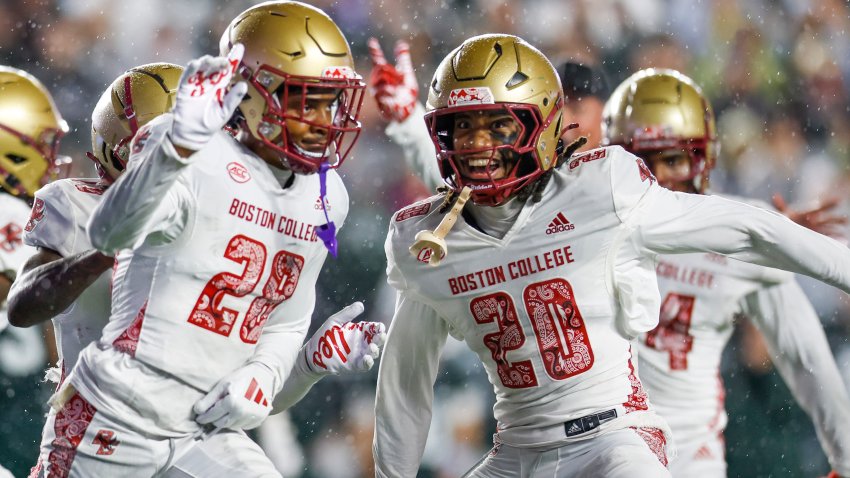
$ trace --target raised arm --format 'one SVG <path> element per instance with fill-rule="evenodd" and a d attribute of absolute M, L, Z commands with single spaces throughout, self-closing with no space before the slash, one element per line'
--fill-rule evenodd
<path fill-rule="evenodd" d="M 753 321 L 765 337 L 773 362 L 799 404 L 812 420 L 822 447 L 833 469 L 841 476 L 850 476 L 850 400 L 820 322 L 812 306 L 796 281 L 790 280 L 781 284 L 770 287 L 749 296 L 744 305 L 744 311 Z"/>
<path fill-rule="evenodd" d="M 180 201 L 169 195 L 182 172 L 197 156 L 226 123 L 243 97 L 247 88 L 244 82 L 238 83 L 225 94 L 226 89 L 242 54 L 242 47 L 234 47 L 229 58 L 205 56 L 190 62 L 180 79 L 172 112 L 155 119 L 136 134 L 131 145 L 132 151 L 128 169 L 108 191 L 88 222 L 88 232 L 92 245 L 99 250 L 110 253 L 120 249 L 133 247 L 154 228 L 165 232 L 166 241 L 179 232 L 179 226 L 186 222 L 185 211 L 181 211 Z M 163 222 L 172 229 L 162 227 Z"/>
<path fill-rule="evenodd" d="M 807 275 L 850 293 L 850 250 L 836 241 L 798 225 L 781 215 L 724 198 L 672 192 L 656 186 L 644 196 L 636 210 L 634 232 L 631 237 L 637 248 L 660 254 L 670 254 L 694 252 L 713 252 L 743 261 Z"/>
<path fill-rule="evenodd" d="M 410 170 L 419 176 L 429 190 L 433 191 L 436 187 L 444 184 L 439 172 L 435 149 L 424 120 L 424 107 L 417 101 L 418 91 L 418 83 L 413 69 L 409 45 L 402 41 L 396 42 L 395 51 L 396 65 L 388 64 L 377 39 L 371 38 L 369 42 L 369 51 L 373 66 L 369 82 L 369 90 L 376 102 L 383 118 L 389 123 L 385 131 L 390 140 L 402 148 L 404 158 Z"/>
<path fill-rule="evenodd" d="M 434 391 L 433 387 L 438 371 L 440 355 L 448 334 L 448 326 L 432 308 L 401 295 L 397 303 L 380 367 L 376 396 L 376 421 L 373 448 L 376 477 L 409 477 L 416 476 L 425 446 L 431 420 Z"/>

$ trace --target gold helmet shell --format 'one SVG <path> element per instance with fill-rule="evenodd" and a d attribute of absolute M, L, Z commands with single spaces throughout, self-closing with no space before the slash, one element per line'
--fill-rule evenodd
<path fill-rule="evenodd" d="M 499 204 L 555 166 L 562 122 L 563 96 L 559 77 L 554 67 L 542 53 L 519 37 L 503 34 L 488 34 L 470 38 L 446 56 L 438 67 L 429 87 L 426 118 L 437 149 L 441 173 L 447 183 L 458 191 L 467 184 L 473 189 L 472 198 L 475 203 L 489 205 Z M 482 181 L 465 180 L 459 173 L 456 162 L 458 151 L 454 150 L 447 120 L 460 111 L 504 109 L 523 126 L 523 134 L 511 148 L 520 158 L 513 170 L 505 178 Z"/>
<path fill-rule="evenodd" d="M 107 181 L 114 181 L 123 172 L 129 157 L 130 142 L 140 128 L 158 116 L 171 110 L 175 97 L 183 67 L 168 63 L 152 63 L 139 66 L 128 70 L 114 80 L 102 95 L 92 113 L 92 127 L 91 132 L 92 152 L 86 154 L 94 161 L 102 178 Z"/>
<path fill-rule="evenodd" d="M 362 103 L 365 84 L 354 68 L 354 62 L 347 39 L 331 18 L 318 8 L 296 1 L 271 1 L 254 6 L 241 13 L 229 25 L 220 40 L 220 55 L 226 56 L 234 44 L 241 43 L 246 47 L 238 73 L 249 82 L 248 92 L 239 107 L 250 134 L 281 155 L 288 167 L 300 172 L 316 172 L 324 161 L 336 168 L 344 160 L 360 133 L 359 113 Z M 328 128 L 326 154 L 319 158 L 304 153 L 288 140 L 285 125 L 286 119 L 310 123 L 305 118 L 287 113 L 286 108 L 288 95 L 305 94 L 322 89 L 339 93 L 333 124 Z M 234 82 L 241 79 L 235 74 Z"/>
<path fill-rule="evenodd" d="M 0 66 L 0 187 L 12 194 L 31 198 L 39 188 L 50 180 L 58 171 L 57 153 L 60 139 L 68 130 L 68 126 L 61 116 L 50 94 L 40 81 L 24 71 L 12 67 Z"/>
<path fill-rule="evenodd" d="M 704 192 L 708 185 L 708 173 L 715 164 L 718 147 L 716 137 L 715 117 L 710 104 L 693 80 L 675 70 L 650 68 L 635 73 L 617 87 L 605 105 L 603 112 L 603 143 L 622 146 L 634 154 L 643 157 L 650 153 L 672 150 L 683 150 L 690 156 L 692 163 L 690 176 L 681 180 L 692 180 L 696 191 Z"/>

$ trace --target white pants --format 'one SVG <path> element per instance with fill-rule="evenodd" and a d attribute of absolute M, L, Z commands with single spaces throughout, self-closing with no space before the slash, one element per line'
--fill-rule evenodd
<path fill-rule="evenodd" d="M 691 477 L 710 478 L 727 478 L 727 465 L 725 459 L 725 443 L 722 433 L 709 435 L 693 444 L 679 444 L 677 458 L 671 462 L 670 467 L 671 474 L 675 478 L 687 478 Z"/>
<path fill-rule="evenodd" d="M 171 478 L 206 477 L 281 477 L 272 464 L 259 447 L 242 431 L 222 430 L 204 439 L 194 439 L 191 435 L 166 439 L 147 436 L 98 411 L 76 392 L 58 414 L 51 412 L 44 430 L 39 460 L 30 478 L 77 477 L 83 478 L 94 477 L 149 478 L 154 476 Z"/>
<path fill-rule="evenodd" d="M 666 445 L 662 433 L 657 429 L 642 429 L 626 428 L 605 433 L 587 440 L 565 444 L 549 449 L 534 449 L 514 447 L 498 443 L 484 459 L 464 476 L 471 478 L 635 478 L 667 478 L 671 476 L 666 467 Z"/>

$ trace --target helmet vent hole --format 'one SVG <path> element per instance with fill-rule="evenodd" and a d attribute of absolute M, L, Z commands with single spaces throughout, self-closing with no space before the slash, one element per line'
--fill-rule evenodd
<path fill-rule="evenodd" d="M 506 84 L 506 88 L 512 88 L 517 86 L 529 79 L 528 75 L 518 71 L 511 78 Z M 549 99 L 544 99 L 544 106 L 548 100 Z"/>
<path fill-rule="evenodd" d="M 27 158 L 13 153 L 7 153 L 6 156 L 13 164 L 21 164 L 27 161 Z"/>
<path fill-rule="evenodd" d="M 499 43 L 495 43 L 494 45 L 494 49 L 497 54 L 501 56 L 502 54 L 502 48 L 500 44 Z"/>
<path fill-rule="evenodd" d="M 549 103 L 549 99 L 548 98 L 544 98 L 542 103 L 545 108 L 546 105 L 547 107 Z"/>

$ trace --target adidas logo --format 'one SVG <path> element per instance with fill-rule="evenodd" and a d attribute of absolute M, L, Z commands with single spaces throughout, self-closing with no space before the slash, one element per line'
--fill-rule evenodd
<path fill-rule="evenodd" d="M 566 231 L 573 230 L 575 227 L 575 225 L 569 222 L 562 212 L 558 212 L 556 216 L 550 223 L 545 231 L 547 235 L 549 235 Z"/>
<path fill-rule="evenodd" d="M 258 404 L 260 404 L 265 407 L 269 406 L 267 399 L 264 396 L 264 394 L 257 381 L 254 377 L 253 377 L 245 394 L 245 398 Z"/>
<path fill-rule="evenodd" d="M 583 428 L 579 425 L 578 421 L 574 421 L 568 429 L 567 431 L 567 435 L 570 436 L 583 432 Z"/>

